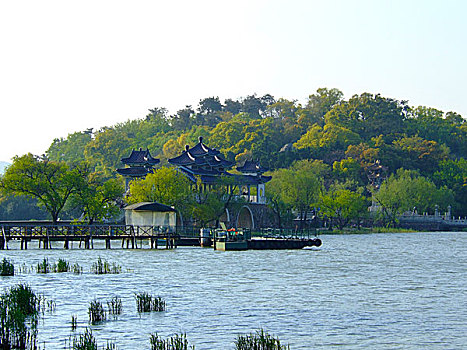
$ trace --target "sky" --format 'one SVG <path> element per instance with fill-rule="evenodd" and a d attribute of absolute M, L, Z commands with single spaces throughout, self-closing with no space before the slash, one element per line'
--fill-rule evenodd
<path fill-rule="evenodd" d="M 172 114 L 188 105 L 196 107 L 201 99 L 213 96 L 236 99 L 256 93 L 260 96 L 267 94 L 306 103 L 307 97 L 321 87 L 340 89 L 348 100 L 352 95 L 367 92 L 401 100 L 407 100 L 412 107 L 421 105 L 458 113 L 467 118 L 467 100 L 466 95 L 467 67 L 467 1 L 459 0 L 420 1 L 416 0 L 276 0 L 212 0 L 130 1 L 108 0 L 53 1 L 49 0 L 0 0 L 0 161 L 11 161 L 12 157 L 29 153 L 44 154 L 55 138 L 66 138 L 68 134 L 92 128 L 96 130 L 132 119 L 144 118 L 151 107 L 166 107 Z"/>

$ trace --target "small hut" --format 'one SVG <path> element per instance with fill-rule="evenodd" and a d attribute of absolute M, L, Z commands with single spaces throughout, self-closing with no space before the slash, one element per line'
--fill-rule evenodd
<path fill-rule="evenodd" d="M 161 231 L 170 232 L 176 232 L 176 210 L 169 206 L 155 202 L 141 202 L 125 207 L 125 219 L 126 225 L 141 226 L 147 226 L 158 227 Z"/>

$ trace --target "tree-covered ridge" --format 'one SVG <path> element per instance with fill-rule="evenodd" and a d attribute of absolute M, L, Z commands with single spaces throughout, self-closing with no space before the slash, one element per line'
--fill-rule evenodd
<path fill-rule="evenodd" d="M 463 215 L 467 214 L 467 208 L 465 192 L 467 177 L 465 162 L 467 151 L 467 123 L 463 117 L 453 112 L 445 112 L 426 107 L 412 107 L 406 102 L 384 97 L 378 94 L 364 93 L 345 100 L 341 90 L 322 88 L 310 96 L 305 104 L 267 95 L 261 97 L 254 95 L 239 99 L 227 99 L 223 102 L 217 97 L 202 98 L 197 107 L 186 106 L 171 116 L 165 108 L 154 108 L 143 118 L 124 122 L 95 131 L 87 130 L 71 134 L 65 139 L 55 139 L 46 153 L 48 159 L 73 164 L 84 160 L 108 178 L 116 176 L 115 169 L 122 166 L 120 159 L 129 155 L 134 148 L 149 148 L 153 156 L 162 160 L 160 166 L 167 165 L 167 159 L 178 155 L 187 144 L 193 145 L 201 135 L 210 147 L 219 149 L 227 159 L 239 163 L 247 159 L 254 159 L 272 171 L 291 167 L 294 162 L 306 160 L 319 160 L 328 165 L 330 170 L 323 182 L 327 189 L 335 181 L 351 181 L 364 189 L 369 183 L 369 170 L 377 160 L 385 168 L 384 176 L 388 177 L 399 169 L 416 170 L 421 175 L 438 186 L 446 186 L 453 191 L 456 198 L 455 211 Z M 340 195 L 346 192 L 336 190 Z"/>

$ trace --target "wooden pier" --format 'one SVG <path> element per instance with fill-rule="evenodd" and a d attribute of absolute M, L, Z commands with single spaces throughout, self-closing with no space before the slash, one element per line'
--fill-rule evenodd
<path fill-rule="evenodd" d="M 112 241 L 121 241 L 121 248 L 138 249 L 138 241 L 148 240 L 151 249 L 157 249 L 159 243 L 163 240 L 166 249 L 173 249 L 177 247 L 177 243 L 181 237 L 177 234 L 172 232 L 165 232 L 157 227 L 151 226 L 115 225 L 90 225 L 60 224 L 54 225 L 50 224 L 18 223 L 13 223 L 9 224 L 1 224 L 0 241 L 0 250 L 8 249 L 8 241 L 20 241 L 20 249 L 28 249 L 28 245 L 35 242 L 39 248 L 50 249 L 52 242 L 63 242 L 63 249 L 70 249 L 70 242 L 79 242 L 79 248 L 90 249 L 94 249 L 94 242 L 99 241 L 105 242 L 105 248 L 110 250 Z"/>

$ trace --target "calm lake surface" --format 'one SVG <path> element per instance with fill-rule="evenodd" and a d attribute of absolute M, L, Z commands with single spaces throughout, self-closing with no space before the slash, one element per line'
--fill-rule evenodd
<path fill-rule="evenodd" d="M 135 250 L 111 249 L 82 250 L 76 244 L 68 251 L 62 249 L 40 250 L 30 243 L 28 251 L 21 251 L 15 242 L 9 242 L 10 250 L 0 251 L 0 259 L 9 258 L 17 268 L 28 267 L 30 272 L 21 272 L 13 277 L 0 277 L 1 290 L 19 283 L 28 283 L 35 292 L 55 301 L 56 312 L 46 312 L 39 325 L 40 349 L 64 349 L 70 335 L 82 333 L 90 326 L 101 348 L 110 339 L 121 349 L 149 349 L 149 335 L 156 332 L 164 337 L 183 332 L 196 349 L 234 349 L 236 334 L 247 334 L 261 328 L 278 337 L 292 349 L 467 349 L 467 233 L 406 233 L 388 234 L 321 236 L 323 244 L 320 248 L 280 251 L 217 252 L 210 249 L 182 247 L 171 251 L 142 249 Z M 113 296 L 121 297 L 124 312 L 116 319 L 110 318 L 100 325 L 88 326 L 88 304 L 97 297 L 105 304 Z M 84 274 L 60 273 L 38 274 L 32 268 L 45 257 L 52 263 L 61 258 L 83 267 Z M 160 296 L 167 301 L 167 312 L 137 314 L 134 293 L 145 292 Z M 122 266 L 123 273 L 111 275 L 94 275 L 88 271 L 99 257 Z M 71 315 L 77 315 L 78 327 L 74 334 L 71 329 Z"/>

